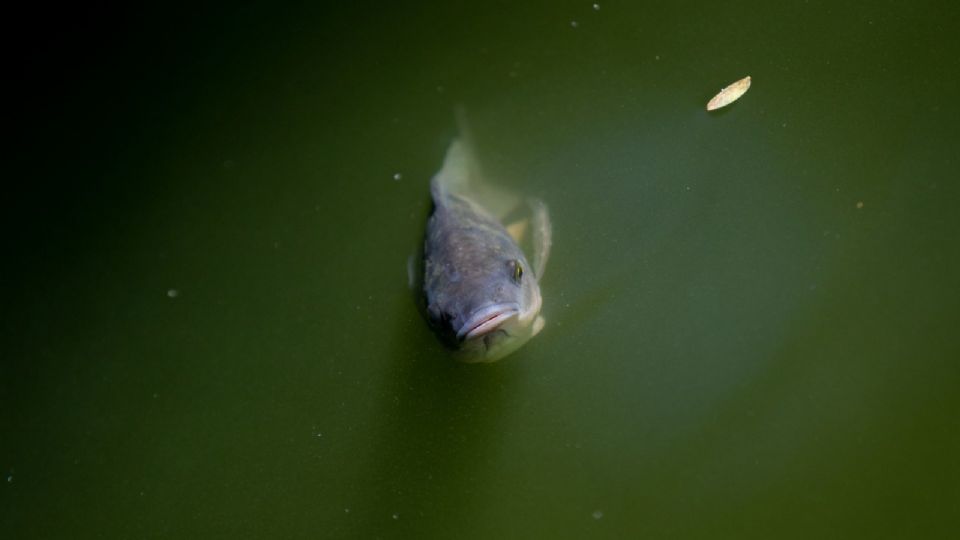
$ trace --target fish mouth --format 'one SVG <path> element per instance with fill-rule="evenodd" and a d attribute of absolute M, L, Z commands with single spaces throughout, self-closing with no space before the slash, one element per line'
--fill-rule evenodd
<path fill-rule="evenodd" d="M 488 306 L 479 310 L 473 314 L 457 333 L 457 339 L 461 341 L 472 339 L 476 337 L 485 335 L 497 329 L 503 322 L 519 313 L 520 311 L 518 303 L 502 303 Z"/>

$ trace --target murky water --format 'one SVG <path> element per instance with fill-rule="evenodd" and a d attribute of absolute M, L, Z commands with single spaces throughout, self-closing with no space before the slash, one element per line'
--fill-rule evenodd
<path fill-rule="evenodd" d="M 941 537 L 960 526 L 960 412 L 958 113 L 960 90 L 957 11 L 946 3 L 844 6 L 824 2 L 648 5 L 626 2 L 488 2 L 475 7 L 435 6 L 270 9 L 261 7 L 202 12 L 188 23 L 157 14 L 137 17 L 125 40 L 53 93 L 58 99 L 38 119 L 25 161 L 42 184 L 7 214 L 12 236 L 0 379 L 0 526 L 13 537 L 465 538 L 518 537 Z M 428 208 L 427 184 L 455 132 L 453 107 L 466 107 L 486 169 L 497 181 L 544 198 L 554 218 L 555 248 L 542 287 L 547 328 L 515 355 L 489 367 L 453 364 L 422 322 L 406 289 L 405 259 L 419 240 Z M 735 105 L 708 115 L 703 106 L 721 87 L 748 74 L 754 85 Z"/>

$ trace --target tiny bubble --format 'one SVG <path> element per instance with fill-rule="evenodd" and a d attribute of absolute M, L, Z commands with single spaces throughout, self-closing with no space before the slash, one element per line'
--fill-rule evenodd
<path fill-rule="evenodd" d="M 169 298 L 176 298 L 178 297 L 180 293 L 177 289 L 171 289 L 168 289 L 167 293 L 166 293 Z"/>
<path fill-rule="evenodd" d="M 858 209 L 862 209 L 864 206 L 864 202 L 862 201 L 858 201 L 856 204 L 856 208 Z"/>
<path fill-rule="evenodd" d="M 393 175 L 393 179 L 396 181 L 398 181 L 402 179 L 402 174 L 398 172 Z"/>
<path fill-rule="evenodd" d="M 346 513 L 350 513 L 350 508 L 345 508 L 344 511 Z"/>
<path fill-rule="evenodd" d="M 659 55 L 655 55 L 655 60 L 658 61 L 660 60 L 660 56 Z"/>
<path fill-rule="evenodd" d="M 316 435 L 317 437 L 321 437 L 323 436 L 321 432 L 318 432 Z"/>
<path fill-rule="evenodd" d="M 400 518 L 399 513 L 396 513 L 392 514 L 392 519 L 397 520 Z"/>
<path fill-rule="evenodd" d="M 599 11 L 600 9 L 600 4 L 598 3 L 594 3 L 592 6 L 595 11 Z"/>
<path fill-rule="evenodd" d="M 592 515 L 593 519 L 598 520 L 602 518 L 603 517 L 603 513 L 601 510 L 597 510 L 592 513 Z"/>
<path fill-rule="evenodd" d="M 11 474 L 7 476 L 6 480 L 8 483 L 12 483 L 13 481 L 13 475 Z"/>
<path fill-rule="evenodd" d="M 571 20 L 570 25 L 573 28 L 577 28 L 579 25 L 580 24 L 576 21 L 572 21 Z"/>

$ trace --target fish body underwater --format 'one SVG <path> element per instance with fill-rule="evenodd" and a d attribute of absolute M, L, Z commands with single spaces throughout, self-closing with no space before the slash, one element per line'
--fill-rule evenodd
<path fill-rule="evenodd" d="M 542 302 L 539 284 L 550 246 L 551 228 L 545 205 L 533 198 L 526 201 L 532 215 L 510 231 L 530 230 L 534 265 L 531 265 L 520 246 L 520 233 L 511 234 L 496 215 L 495 208 L 509 206 L 509 200 L 521 201 L 483 182 L 471 149 L 465 141 L 456 138 L 449 146 L 442 169 L 432 178 L 430 187 L 433 209 L 427 223 L 423 247 L 422 296 L 426 318 L 441 340 L 454 351 L 454 357 L 463 362 L 492 362 L 501 359 L 521 346 L 544 327 L 544 319 L 540 313 Z"/>

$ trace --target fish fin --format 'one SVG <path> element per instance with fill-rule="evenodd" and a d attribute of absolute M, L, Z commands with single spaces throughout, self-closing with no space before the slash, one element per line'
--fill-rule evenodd
<path fill-rule="evenodd" d="M 542 315 L 538 315 L 534 321 L 532 326 L 531 337 L 535 336 L 544 328 L 545 324 L 545 319 Z"/>
<path fill-rule="evenodd" d="M 433 178 L 431 182 L 431 189 L 440 193 L 434 193 L 435 196 L 445 194 L 468 198 L 473 198 L 481 173 L 480 167 L 476 157 L 474 138 L 466 120 L 466 114 L 462 106 L 456 106 L 455 115 L 460 135 L 452 140 L 447 149 L 441 169 Z"/>
<path fill-rule="evenodd" d="M 431 182 L 431 190 L 434 198 L 441 198 L 448 194 L 470 200 L 482 207 L 492 216 L 502 222 L 511 211 L 522 205 L 522 199 L 510 190 L 488 182 L 477 158 L 475 138 L 466 118 L 466 114 L 462 106 L 458 106 L 455 110 L 456 119 L 460 135 L 452 141 L 445 156 L 443 165 Z"/>
<path fill-rule="evenodd" d="M 526 203 L 531 207 L 533 224 L 532 231 L 533 254 L 532 261 L 538 279 L 542 278 L 550 253 L 552 245 L 552 226 L 547 207 L 541 200 L 534 198 L 529 198 Z"/>
<path fill-rule="evenodd" d="M 505 228 L 508 233 L 519 245 L 526 234 L 529 223 L 529 219 L 522 219 L 509 224 Z"/>
<path fill-rule="evenodd" d="M 441 170 L 436 173 L 431 181 L 431 190 L 435 199 L 442 199 L 448 194 L 456 196 L 464 196 L 468 190 L 470 182 L 469 176 L 471 167 L 468 163 L 469 157 L 465 146 L 460 139 L 454 139 L 448 147 Z"/>

